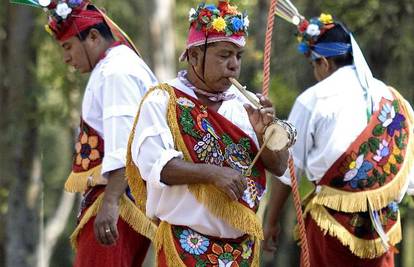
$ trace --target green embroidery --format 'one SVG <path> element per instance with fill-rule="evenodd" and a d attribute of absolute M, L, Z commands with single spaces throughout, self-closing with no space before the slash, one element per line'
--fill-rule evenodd
<path fill-rule="evenodd" d="M 386 128 L 383 127 L 382 124 L 378 124 L 373 130 L 373 135 L 375 136 L 379 136 L 383 135 L 383 132 L 384 134 Z"/>
<path fill-rule="evenodd" d="M 191 116 L 191 110 L 192 108 L 179 105 L 180 108 L 182 112 L 180 116 L 180 123 L 184 132 L 185 133 L 197 139 L 199 139 L 201 138 L 199 133 L 197 133 L 194 129 L 195 124 L 193 119 Z"/>
<path fill-rule="evenodd" d="M 227 134 L 223 134 L 222 136 L 222 140 L 225 145 L 228 146 L 234 143 L 230 136 Z"/>
<path fill-rule="evenodd" d="M 247 151 L 250 151 L 251 147 L 250 145 L 250 141 L 249 138 L 244 138 L 246 137 L 242 138 L 239 140 L 239 144 L 244 147 Z"/>
<path fill-rule="evenodd" d="M 380 140 L 376 138 L 373 137 L 369 138 L 368 143 L 368 144 L 371 152 L 375 154 L 378 149 L 379 149 L 380 145 Z"/>

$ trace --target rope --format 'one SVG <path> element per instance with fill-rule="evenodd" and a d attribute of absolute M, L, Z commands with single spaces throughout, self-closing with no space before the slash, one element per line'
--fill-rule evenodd
<path fill-rule="evenodd" d="M 291 179 L 292 188 L 294 204 L 299 227 L 300 245 L 302 250 L 301 257 L 302 257 L 301 261 L 305 267 L 310 267 L 310 263 L 308 245 L 304 220 L 301 205 L 301 201 L 296 177 L 294 167 L 294 162 L 292 157 L 290 154 L 288 162 Z"/>
<path fill-rule="evenodd" d="M 306 234 L 305 225 L 302 211 L 301 202 L 297 181 L 295 174 L 294 168 L 294 164 L 292 156 L 289 156 L 289 160 L 288 162 L 291 179 L 293 196 L 294 204 L 296 212 L 297 219 L 299 227 L 300 241 L 301 251 L 302 249 L 301 257 L 301 261 L 304 267 L 310 267 L 310 263 L 308 245 Z M 276 11 L 277 0 L 271 0 L 268 15 L 266 32 L 265 41 L 264 53 L 263 74 L 263 80 L 262 93 L 264 96 L 268 96 L 270 80 L 270 69 L 271 51 L 272 35 L 274 24 L 274 15 Z"/>

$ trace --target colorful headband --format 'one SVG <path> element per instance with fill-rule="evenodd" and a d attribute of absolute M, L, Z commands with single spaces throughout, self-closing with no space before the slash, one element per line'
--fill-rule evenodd
<path fill-rule="evenodd" d="M 248 34 L 249 20 L 246 12 L 242 13 L 238 11 L 236 6 L 230 5 L 229 1 L 220 0 L 217 5 L 201 3 L 197 9 L 192 8 L 189 12 L 189 17 L 190 27 L 187 40 L 186 50 L 180 55 L 180 61 L 184 61 L 187 56 L 187 50 L 192 47 L 214 42 L 225 41 L 231 42 L 241 47 L 245 46 L 245 38 Z"/>

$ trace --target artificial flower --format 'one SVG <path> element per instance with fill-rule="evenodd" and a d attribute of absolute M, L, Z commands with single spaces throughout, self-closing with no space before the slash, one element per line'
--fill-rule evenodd
<path fill-rule="evenodd" d="M 306 32 L 306 34 L 312 37 L 314 37 L 319 36 L 321 32 L 319 26 L 316 24 L 311 24 L 307 27 Z"/>
<path fill-rule="evenodd" d="M 192 22 L 195 18 L 196 13 L 197 13 L 195 9 L 193 8 L 191 8 L 189 12 L 189 21 Z"/>
<path fill-rule="evenodd" d="M 68 2 L 70 6 L 79 6 L 82 2 L 84 0 L 69 0 Z"/>
<path fill-rule="evenodd" d="M 62 18 L 62 19 L 66 19 L 71 12 L 72 12 L 72 8 L 69 7 L 66 2 L 62 2 L 58 4 L 56 8 L 56 14 Z"/>
<path fill-rule="evenodd" d="M 221 17 L 220 17 L 213 19 L 212 25 L 213 29 L 217 31 L 217 32 L 221 32 L 224 31 L 227 25 L 225 20 Z"/>
<path fill-rule="evenodd" d="M 231 19 L 231 24 L 234 31 L 235 32 L 237 32 L 243 29 L 243 22 L 240 18 L 236 17 L 235 17 Z"/>
<path fill-rule="evenodd" d="M 248 16 L 245 16 L 243 20 L 243 24 L 245 28 L 248 28 L 250 23 L 249 18 L 248 20 Z"/>
<path fill-rule="evenodd" d="M 329 24 L 334 23 L 334 21 L 332 15 L 328 14 L 322 13 L 319 18 L 320 21 L 324 24 Z"/>

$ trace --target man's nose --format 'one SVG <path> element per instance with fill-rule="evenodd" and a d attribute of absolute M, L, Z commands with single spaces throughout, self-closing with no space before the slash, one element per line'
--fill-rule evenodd
<path fill-rule="evenodd" d="M 71 56 L 67 53 L 64 53 L 63 55 L 63 59 L 66 64 L 69 64 L 71 60 Z"/>
<path fill-rule="evenodd" d="M 240 62 L 239 58 L 235 55 L 235 56 L 230 57 L 228 64 L 228 66 L 229 70 L 233 71 L 237 71 L 240 66 Z"/>

